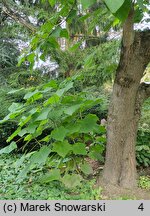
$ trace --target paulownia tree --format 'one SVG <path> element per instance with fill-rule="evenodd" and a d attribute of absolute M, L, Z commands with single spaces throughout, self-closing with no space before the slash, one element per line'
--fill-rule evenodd
<path fill-rule="evenodd" d="M 150 30 L 140 31 L 135 31 L 134 29 L 135 11 L 134 2 L 131 2 L 130 10 L 126 19 L 123 25 L 123 31 L 121 51 L 120 57 L 120 61 L 117 69 L 113 87 L 113 91 L 111 100 L 109 108 L 108 118 L 107 137 L 107 144 L 106 161 L 103 175 L 105 180 L 113 184 L 118 184 L 123 187 L 132 187 L 136 186 L 137 173 L 136 169 L 135 146 L 139 119 L 140 119 L 142 103 L 150 96 L 150 85 L 145 83 L 141 83 L 141 80 L 144 75 L 145 70 L 147 66 L 150 61 Z M 113 1 L 114 5 L 117 5 L 117 1 Z M 137 1 L 143 5 L 143 1 Z"/>

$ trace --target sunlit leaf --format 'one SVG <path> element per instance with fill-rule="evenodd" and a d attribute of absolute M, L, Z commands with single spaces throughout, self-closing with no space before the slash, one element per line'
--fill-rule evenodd
<path fill-rule="evenodd" d="M 104 0 L 106 4 L 112 13 L 116 13 L 114 12 L 118 11 L 118 9 L 122 6 L 125 1 L 126 0 L 112 0 L 114 1 L 110 0 Z"/>

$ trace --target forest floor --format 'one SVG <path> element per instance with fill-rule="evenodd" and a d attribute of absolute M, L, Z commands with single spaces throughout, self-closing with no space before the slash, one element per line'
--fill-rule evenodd
<path fill-rule="evenodd" d="M 150 200 L 150 190 L 143 189 L 139 188 L 131 189 L 124 189 L 120 187 L 112 185 L 106 184 L 100 179 L 99 178 L 98 185 L 102 187 L 103 190 L 102 190 L 101 194 L 102 198 L 106 200 L 110 200 L 114 199 L 119 200 L 119 199 L 124 200 L 128 199 L 135 200 Z"/>
<path fill-rule="evenodd" d="M 102 175 L 103 165 L 101 165 L 96 161 L 89 160 L 90 164 L 91 164 L 94 171 L 94 174 L 98 176 L 99 175 L 97 182 L 96 187 L 100 187 L 102 188 L 101 195 L 102 199 L 108 200 L 112 200 L 116 199 L 117 200 L 119 199 L 124 200 L 128 199 L 135 200 L 150 200 L 150 189 L 143 189 L 139 187 L 131 189 L 128 189 L 122 188 L 118 186 L 107 184 L 102 180 Z M 138 168 L 138 176 L 148 176 L 150 180 L 150 167 L 144 168 L 140 167 L 142 168 Z"/>
<path fill-rule="evenodd" d="M 92 166 L 94 171 L 89 178 L 84 180 L 81 185 L 76 188 L 72 189 L 67 188 L 61 183 L 56 181 L 45 184 L 41 183 L 38 179 L 43 175 L 43 171 L 38 169 L 31 170 L 31 172 L 27 175 L 25 179 L 21 181 L 18 179 L 18 175 L 24 167 L 24 163 L 16 169 L 17 162 L 21 155 L 10 154 L 12 155 L 0 155 L 0 196 L 2 200 L 5 199 L 13 200 L 17 199 L 34 200 L 131 200 L 150 200 L 150 168 L 139 169 L 138 172 L 139 175 L 144 178 L 139 186 L 146 186 L 148 189 L 142 189 L 139 187 L 135 189 L 131 190 L 127 189 L 123 189 L 119 187 L 106 184 L 102 181 L 101 174 L 103 169 L 103 165 L 96 161 L 88 159 Z M 148 180 L 146 183 L 145 177 L 148 176 Z M 97 184 L 95 180 L 99 178 L 97 182 Z"/>

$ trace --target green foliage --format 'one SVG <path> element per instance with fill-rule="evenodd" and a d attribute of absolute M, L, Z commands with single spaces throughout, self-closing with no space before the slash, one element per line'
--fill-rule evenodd
<path fill-rule="evenodd" d="M 142 109 L 142 111 L 140 120 L 139 127 L 142 131 L 143 128 L 143 130 L 147 130 L 148 131 L 150 127 L 150 117 L 149 119 L 150 113 L 150 108 L 149 110 L 150 104 L 150 98 L 148 98 L 144 103 Z"/>
<path fill-rule="evenodd" d="M 12 103 L 23 102 L 23 99 L 25 92 L 24 90 L 20 91 L 15 91 L 13 95 L 8 93 L 13 90 L 12 89 L 12 88 L 8 86 L 1 86 L 0 91 L 0 102 L 1 106 L 0 113 L 0 120 L 1 120 L 9 113 L 8 109 L 11 105 Z M 17 120 L 13 120 L 13 119 L 11 120 L 6 122 L 2 124 L 0 124 L 0 147 L 5 146 L 6 146 L 6 141 L 7 137 L 8 137 L 16 130 L 17 124 Z"/>
<path fill-rule="evenodd" d="M 116 17 L 122 22 L 124 22 L 126 19 L 128 15 L 131 8 L 132 2 L 131 0 L 113 0 L 115 1 L 108 0 L 104 0 L 104 1 L 109 9 L 114 15 Z M 147 9 L 146 10 L 146 5 L 147 5 L 150 3 L 146 0 L 138 0 L 136 1 L 138 2 L 134 3 L 135 11 L 135 22 L 139 22 L 138 23 L 142 20 L 144 13 Z"/>
<path fill-rule="evenodd" d="M 77 81 L 76 89 L 82 90 L 80 89 L 89 86 L 102 86 L 102 84 L 109 81 L 112 82 L 114 78 L 115 73 L 119 59 L 119 51 L 120 41 L 115 40 L 117 41 L 112 41 L 104 43 L 98 46 L 87 48 L 83 50 L 81 49 L 77 49 L 76 51 L 72 52 L 65 50 L 67 51 L 58 51 L 57 49 L 51 53 L 56 62 L 59 64 L 59 77 L 67 77 L 72 76 L 77 73 L 82 75 L 81 82 Z M 81 83 L 81 86 L 78 85 Z"/>
<path fill-rule="evenodd" d="M 0 56 L 0 72 L 2 73 L 5 67 L 12 67 L 16 66 L 17 62 L 17 56 L 19 56 L 19 50 L 18 50 L 16 45 L 13 43 L 6 41 L 0 40 L 0 51 L 1 49 Z"/>
<path fill-rule="evenodd" d="M 95 48 L 92 48 L 84 51 L 87 52 L 86 56 L 84 56 L 84 63 L 83 67 L 82 72 L 84 76 L 83 79 L 84 85 L 88 86 L 93 85 L 100 86 L 105 83 L 103 82 L 112 81 L 114 78 L 115 72 L 118 64 L 119 58 L 119 46 L 120 42 L 118 41 L 111 41 L 113 42 L 108 42 L 101 45 Z"/>
<path fill-rule="evenodd" d="M 96 0 L 81 0 L 81 3 L 83 7 L 83 9 L 86 9 L 95 3 L 96 3 Z"/>
<path fill-rule="evenodd" d="M 8 154 L 10 155 L 0 155 L 0 183 L 1 181 L 0 195 L 1 199 L 12 200 L 23 200 L 21 199 L 28 200 L 101 200 L 101 188 L 94 188 L 95 182 L 94 180 L 82 180 L 81 184 L 74 188 L 69 188 L 63 186 L 65 185 L 57 181 L 50 181 L 58 176 L 60 171 L 56 170 L 50 175 L 46 176 L 45 175 L 46 166 L 44 170 L 38 169 L 33 169 L 30 174 L 24 181 L 18 181 L 17 178 L 18 175 L 21 171 L 28 163 L 28 158 L 26 158 L 22 164 L 23 159 L 23 155 L 14 155 Z M 41 179 L 40 181 L 39 183 L 39 179 Z M 20 157 L 20 162 L 19 160 Z"/>
<path fill-rule="evenodd" d="M 138 165 L 146 166 L 146 167 L 150 166 L 150 129 L 149 131 L 150 126 L 150 122 L 149 118 L 150 114 L 150 108 L 149 110 L 150 104 L 150 99 L 147 99 L 143 105 L 142 110 L 142 115 L 140 121 L 139 127 L 137 135 L 136 153 L 136 156 Z"/>
<path fill-rule="evenodd" d="M 110 0 L 105 0 L 105 2 L 112 13 L 118 12 L 116 11 L 122 6 L 125 1 L 126 0 L 114 0 L 113 2 Z"/>
<path fill-rule="evenodd" d="M 138 187 L 142 187 L 140 188 L 145 189 L 150 190 L 150 176 L 140 176 L 138 185 L 140 186 Z"/>
<path fill-rule="evenodd" d="M 0 51 L 1 49 L 0 56 L 0 84 L 3 85 L 7 85 L 8 77 L 17 70 L 16 67 L 17 62 L 17 58 L 19 55 L 19 51 L 17 47 L 13 42 L 9 42 L 9 40 L 5 39 L 5 40 L 0 38 Z"/>
<path fill-rule="evenodd" d="M 12 141 L 18 137 L 24 142 L 26 147 L 30 145 L 31 141 L 34 141 L 36 146 L 38 144 L 41 148 L 33 153 L 30 159 L 30 163 L 22 171 L 19 175 L 20 178 L 25 178 L 30 171 L 36 167 L 40 167 L 45 163 L 49 166 L 50 172 L 46 174 L 46 181 L 56 180 L 56 179 L 62 181 L 67 186 L 78 185 L 82 179 L 82 175 L 88 175 L 92 172 L 92 168 L 84 161 L 87 156 L 103 162 L 103 157 L 104 145 L 106 141 L 104 137 L 101 140 L 100 138 L 105 132 L 105 128 L 99 125 L 99 118 L 94 114 L 85 114 L 87 110 L 100 103 L 102 101 L 98 98 L 90 98 L 90 94 L 87 98 L 87 93 L 82 92 L 75 94 L 73 89 L 74 81 L 79 79 L 81 77 L 78 76 L 64 81 L 60 84 L 53 80 L 46 84 L 39 86 L 39 88 L 32 88 L 31 91 L 27 92 L 24 97 L 25 103 L 13 103 L 9 108 L 9 114 L 0 122 L 2 123 L 17 118 L 18 122 L 18 128 L 7 140 L 8 142 Z M 49 134 L 43 137 L 44 131 L 44 130 L 49 129 Z M 69 184 L 69 180 L 74 179 L 74 184 Z M 45 99 L 44 94 L 48 92 L 49 97 Z M 44 143 L 48 146 L 41 147 Z M 58 171 L 60 172 L 60 178 L 58 179 L 59 176 Z"/>
<path fill-rule="evenodd" d="M 150 132 L 149 130 L 139 129 L 137 136 L 136 152 L 136 156 L 138 165 L 142 165 L 146 167 L 150 166 Z"/>

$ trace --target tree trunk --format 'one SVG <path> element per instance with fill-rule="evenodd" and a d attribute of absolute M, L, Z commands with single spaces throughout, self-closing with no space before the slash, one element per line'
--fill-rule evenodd
<path fill-rule="evenodd" d="M 131 188 L 136 186 L 137 173 L 136 170 L 136 165 L 135 148 L 138 124 L 140 117 L 141 105 L 143 101 L 146 97 L 144 93 L 142 95 L 141 92 L 146 92 L 140 86 L 140 82 L 143 75 L 146 67 L 150 60 L 150 31 L 140 32 L 136 32 L 132 31 L 132 15 L 130 12 L 127 22 L 125 23 L 123 37 L 121 52 L 120 61 L 116 74 L 115 82 L 114 83 L 112 96 L 109 108 L 108 119 L 107 136 L 106 159 L 104 170 L 103 177 L 105 181 L 112 184 L 119 185 L 126 188 Z"/>

